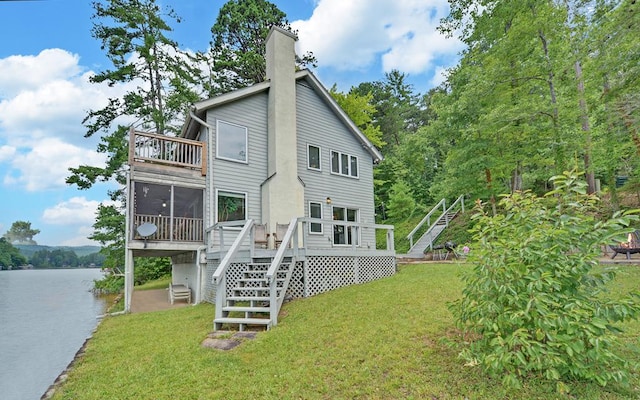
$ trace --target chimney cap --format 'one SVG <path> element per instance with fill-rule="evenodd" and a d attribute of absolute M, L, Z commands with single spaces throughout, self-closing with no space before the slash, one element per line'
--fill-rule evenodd
<path fill-rule="evenodd" d="M 273 31 L 277 31 L 282 34 L 286 35 L 294 39 L 294 41 L 297 41 L 298 39 L 297 35 L 294 33 L 279 26 L 273 25 L 272 25 L 266 38 L 266 41 L 268 41 L 273 33 L 275 32 Z"/>

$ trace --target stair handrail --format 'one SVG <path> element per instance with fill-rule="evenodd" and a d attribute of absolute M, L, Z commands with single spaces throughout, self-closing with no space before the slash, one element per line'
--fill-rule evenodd
<path fill-rule="evenodd" d="M 220 264 L 212 276 L 212 281 L 216 286 L 216 295 L 215 318 L 222 318 L 222 310 L 226 297 L 226 273 L 232 261 L 235 257 L 241 246 L 248 236 L 252 235 L 252 230 L 254 223 L 253 219 L 248 219 L 228 251 L 223 258 Z"/>
<path fill-rule="evenodd" d="M 284 257 L 284 255 L 291 242 L 293 250 L 292 264 L 289 269 L 289 274 L 291 274 L 296 262 L 296 256 L 298 252 L 298 240 L 292 240 L 293 238 L 297 238 L 298 220 L 295 216 L 290 222 L 287 230 L 277 251 L 265 276 L 269 284 L 270 288 L 269 294 L 271 298 L 269 302 L 271 325 L 276 327 L 278 314 L 282 303 L 278 298 L 277 293 L 277 272 Z M 285 284 L 282 289 L 282 298 L 284 298 L 287 288 Z"/>
<path fill-rule="evenodd" d="M 444 215 L 446 205 L 446 201 L 443 197 L 431 210 L 416 226 L 406 237 L 410 242 L 410 248 L 413 248 L 414 243 L 413 242 L 413 237 L 418 230 L 426 223 L 431 227 L 431 223 L 430 221 L 432 214 L 439 210 L 440 206 Z"/>
<path fill-rule="evenodd" d="M 460 204 L 461 208 L 461 212 L 465 213 L 464 212 L 464 195 L 460 195 L 442 214 L 425 232 L 425 234 L 431 234 L 437 225 L 444 219 L 445 225 L 447 228 L 449 225 L 449 214 L 453 213 L 456 206 Z M 433 236 L 430 241 L 429 246 L 430 250 L 433 250 Z"/>

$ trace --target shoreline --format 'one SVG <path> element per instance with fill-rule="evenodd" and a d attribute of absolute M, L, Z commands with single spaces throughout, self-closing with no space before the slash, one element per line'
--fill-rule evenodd
<path fill-rule="evenodd" d="M 119 302 L 122 297 L 122 294 L 118 294 L 111 305 L 107 309 L 104 315 L 95 317 L 99 320 L 96 326 L 85 340 L 70 362 L 56 378 L 40 398 L 40 400 L 50 400 L 56 392 L 66 381 L 70 372 L 72 371 L 76 364 L 85 353 L 88 344 L 98 329 L 104 317 L 109 316 L 109 311 Z"/>

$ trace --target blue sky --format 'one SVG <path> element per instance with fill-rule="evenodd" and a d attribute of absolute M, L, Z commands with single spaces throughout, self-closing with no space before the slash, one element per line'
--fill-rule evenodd
<path fill-rule="evenodd" d="M 125 88 L 91 84 L 88 78 L 94 73 L 111 67 L 98 43 L 90 34 L 93 11 L 90 0 L 0 1 L 0 167 L 0 235 L 5 233 L 14 221 L 26 220 L 42 232 L 33 238 L 42 245 L 74 245 L 96 244 L 88 240 L 97 205 L 108 198 L 107 191 L 115 186 L 111 183 L 97 184 L 91 190 L 81 191 L 65 184 L 69 168 L 84 164 L 101 165 L 105 157 L 95 151 L 97 139 L 85 139 L 81 122 L 88 110 L 101 108 L 107 99 L 123 92 Z M 297 52 L 314 51 L 319 67 L 313 71 L 327 88 L 336 84 L 339 90 L 346 91 L 362 82 L 382 80 L 385 73 L 396 68 L 407 75 L 416 92 L 423 93 L 441 82 L 443 71 L 455 64 L 462 46 L 455 40 L 445 38 L 436 31 L 437 21 L 447 13 L 447 0 L 271 0 L 286 14 L 293 27 L 298 30 Z M 158 0 L 159 4 L 172 7 L 184 21 L 174 27 L 173 37 L 182 48 L 195 51 L 206 50 L 211 39 L 210 29 L 224 0 Z"/>

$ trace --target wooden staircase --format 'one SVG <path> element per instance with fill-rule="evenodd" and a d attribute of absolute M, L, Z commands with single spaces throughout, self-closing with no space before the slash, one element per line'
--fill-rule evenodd
<path fill-rule="evenodd" d="M 274 277 L 275 281 L 275 293 L 272 293 L 272 287 L 266 275 L 271 263 L 267 262 L 255 262 L 247 265 L 246 269 L 233 287 L 229 289 L 230 295 L 224 297 L 223 304 L 216 304 L 216 307 L 221 307 L 222 313 L 214 319 L 214 330 L 221 330 L 225 328 L 229 330 L 238 330 L 243 331 L 247 329 L 264 328 L 268 330 L 273 324 L 272 311 L 277 312 L 284 301 L 289 282 L 294 268 L 294 264 L 291 259 L 285 259 L 280 265 Z M 276 307 L 271 307 L 271 301 L 277 302 Z"/>

